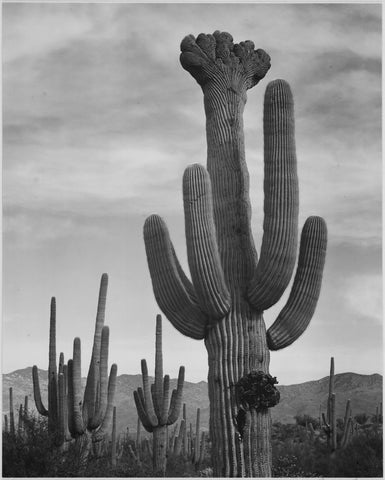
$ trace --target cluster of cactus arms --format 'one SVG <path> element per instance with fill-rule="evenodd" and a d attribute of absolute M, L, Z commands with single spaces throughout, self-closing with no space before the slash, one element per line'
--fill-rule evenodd
<path fill-rule="evenodd" d="M 347 444 L 353 430 L 353 421 L 350 400 L 347 400 L 345 411 L 342 435 L 338 440 L 337 433 L 336 400 L 336 395 L 334 391 L 334 357 L 331 357 L 329 381 L 329 390 L 327 404 L 327 414 L 322 413 L 322 419 L 323 427 L 327 437 L 327 443 L 333 454 L 338 448 L 344 448 Z"/>
<path fill-rule="evenodd" d="M 187 253 L 191 279 L 184 273 L 178 260 L 165 223 L 159 215 L 151 215 L 144 224 L 144 239 L 154 293 L 159 306 L 171 323 L 183 334 L 194 339 L 204 339 L 208 354 L 209 371 L 208 376 L 210 407 L 210 430 L 214 476 L 271 476 L 271 422 L 269 409 L 263 406 L 242 404 L 242 436 L 238 430 L 240 401 L 236 394 L 236 386 L 240 380 L 255 372 L 269 373 L 270 350 L 282 349 L 293 343 L 306 329 L 314 312 L 320 291 L 327 241 L 326 223 L 319 217 L 308 217 L 302 230 L 297 269 L 289 298 L 272 326 L 266 331 L 263 313 L 280 299 L 291 279 L 297 254 L 298 220 L 298 187 L 294 131 L 293 97 L 289 85 L 283 79 L 268 83 L 264 99 L 264 229 L 259 261 L 252 236 L 248 170 L 245 159 L 243 116 L 247 90 L 257 84 L 270 69 L 270 58 L 262 49 L 255 50 L 251 41 L 234 44 L 231 34 L 216 31 L 213 35 L 186 36 L 181 43 L 180 63 L 195 79 L 203 90 L 207 141 L 207 169 L 198 164 L 187 167 L 183 179 L 183 191 Z"/>
<path fill-rule="evenodd" d="M 168 374 L 163 377 L 162 331 L 162 323 L 161 316 L 157 314 L 156 322 L 155 375 L 155 382 L 150 387 L 147 364 L 144 358 L 141 362 L 143 388 L 138 388 L 134 393 L 134 398 L 139 418 L 147 431 L 153 433 L 153 464 L 154 474 L 164 474 L 166 467 L 167 437 L 167 427 L 175 423 L 179 416 L 182 404 L 182 399 L 185 369 L 181 365 L 179 372 L 177 386 L 172 392 L 170 402 L 170 379 Z"/>
<path fill-rule="evenodd" d="M 101 441 L 109 431 L 112 421 L 114 398 L 116 386 L 117 366 L 113 363 L 108 377 L 109 328 L 104 325 L 106 300 L 108 281 L 108 276 L 104 273 L 101 278 L 92 354 L 85 390 L 83 399 L 81 380 L 81 346 L 80 339 L 76 337 L 73 343 L 73 357 L 64 364 L 64 354 L 60 353 L 58 370 L 56 362 L 56 300 L 52 297 L 51 306 L 49 344 L 48 401 L 48 409 L 44 406 L 41 397 L 37 366 L 33 366 L 33 382 L 35 403 L 39 413 L 48 417 L 48 424 L 50 433 L 54 434 L 59 445 L 63 445 L 65 441 L 72 438 L 77 440 L 87 434 L 91 434 L 94 445 Z"/>

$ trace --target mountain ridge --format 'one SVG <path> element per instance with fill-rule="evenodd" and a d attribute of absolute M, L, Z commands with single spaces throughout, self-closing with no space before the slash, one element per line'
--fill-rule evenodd
<path fill-rule="evenodd" d="M 294 423 L 294 416 L 306 414 L 319 418 L 320 410 L 325 412 L 328 393 L 329 376 L 325 376 L 320 379 L 289 385 L 277 385 L 281 395 L 281 402 L 271 410 L 273 422 Z M 371 414 L 375 412 L 377 406 L 382 400 L 382 390 L 383 378 L 381 374 L 375 373 L 367 375 L 350 372 L 335 374 L 335 386 L 337 415 L 342 418 L 347 400 L 351 400 L 353 415 L 364 412 Z M 130 431 L 136 431 L 137 415 L 133 398 L 133 391 L 142 384 L 142 374 L 122 374 L 117 377 L 116 401 L 118 430 L 123 433 L 128 427 Z M 15 411 L 19 405 L 24 403 L 24 397 L 28 395 L 30 408 L 34 408 L 32 377 L 32 367 L 27 367 L 2 375 L 3 383 L 2 401 L 4 415 L 9 409 L 9 387 L 13 388 L 14 405 Z M 208 384 L 203 380 L 196 383 L 185 381 L 183 397 L 187 408 L 187 422 L 195 423 L 196 408 L 201 408 L 201 428 L 208 431 L 209 417 Z M 43 402 L 47 400 L 47 379 L 48 371 L 39 369 L 39 376 Z M 176 387 L 177 379 L 170 379 L 171 389 Z M 81 378 L 84 386 L 86 378 Z M 152 376 L 149 381 L 154 381 Z"/>

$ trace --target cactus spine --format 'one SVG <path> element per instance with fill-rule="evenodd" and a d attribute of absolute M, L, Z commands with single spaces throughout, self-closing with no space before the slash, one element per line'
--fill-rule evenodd
<path fill-rule="evenodd" d="M 237 383 L 254 372 L 269 373 L 270 350 L 277 350 L 292 344 L 306 329 L 314 312 L 319 295 L 326 249 L 326 224 L 320 217 L 309 217 L 303 226 L 297 270 L 289 299 L 274 323 L 266 332 L 262 313 L 279 300 L 289 283 L 296 260 L 298 212 L 298 188 L 294 132 L 293 98 L 288 84 L 280 79 L 267 85 L 264 102 L 264 149 L 265 153 L 264 206 L 264 230 L 259 262 L 251 231 L 251 209 L 249 197 L 249 178 L 245 158 L 243 126 L 243 112 L 246 101 L 246 92 L 264 77 L 270 66 L 270 57 L 262 50 L 254 50 L 254 42 L 248 41 L 235 45 L 230 34 L 216 31 L 213 35 L 186 36 L 181 43 L 181 64 L 197 81 L 203 91 L 206 117 L 207 169 L 199 165 L 188 166 L 183 177 L 183 190 L 188 261 L 192 282 L 184 273 L 176 256 L 165 222 L 157 215 L 149 216 L 144 225 L 145 246 L 155 297 L 161 309 L 174 326 L 183 334 L 195 339 L 204 339 L 208 354 L 209 371 L 208 375 L 210 408 L 210 435 L 212 439 L 214 476 L 271 476 L 270 414 L 267 407 L 243 403 L 242 409 L 245 413 L 243 429 L 239 431 L 235 419 L 239 416 L 242 402 L 236 395 Z"/>
<path fill-rule="evenodd" d="M 184 368 L 182 365 L 179 370 L 177 388 L 172 391 L 171 402 L 169 398 L 170 390 L 170 380 L 168 375 L 163 376 L 162 339 L 162 323 L 161 316 L 157 314 L 156 321 L 155 373 L 155 383 L 150 386 L 146 361 L 144 358 L 141 362 L 143 389 L 139 387 L 134 393 L 134 398 L 139 418 L 147 431 L 153 433 L 153 464 L 154 474 L 165 475 L 166 465 L 167 439 L 167 426 L 174 424 L 177 420 L 181 409 L 184 380 Z"/>

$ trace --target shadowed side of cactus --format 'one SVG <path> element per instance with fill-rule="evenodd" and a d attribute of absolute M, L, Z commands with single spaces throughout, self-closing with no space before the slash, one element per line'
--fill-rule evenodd
<path fill-rule="evenodd" d="M 161 309 L 173 325 L 183 334 L 195 339 L 204 339 L 208 353 L 210 417 L 214 476 L 271 476 L 270 408 L 279 398 L 269 376 L 270 351 L 286 347 L 298 339 L 307 327 L 313 314 L 319 295 L 326 249 L 326 224 L 320 217 L 310 217 L 303 228 L 297 269 L 289 300 L 267 333 L 262 313 L 278 301 L 289 284 L 295 266 L 298 236 L 298 186 L 294 126 L 294 101 L 289 85 L 281 79 L 267 84 L 264 100 L 264 218 L 261 250 L 258 258 L 251 231 L 251 209 L 249 197 L 249 176 L 245 159 L 243 117 L 247 91 L 262 79 L 270 67 L 270 57 L 250 41 L 234 44 L 230 33 L 216 31 L 213 35 L 186 36 L 181 43 L 181 64 L 196 80 L 202 89 L 206 117 L 207 169 L 197 164 L 187 167 L 183 179 L 183 190 L 187 252 L 191 281 L 184 273 L 176 256 L 165 222 L 157 215 L 149 216 L 144 225 L 145 246 L 155 297 Z M 237 395 L 237 384 L 249 383 L 254 397 Z"/>
<path fill-rule="evenodd" d="M 167 427 L 175 423 L 179 416 L 182 404 L 182 399 L 184 380 L 184 367 L 180 366 L 178 378 L 177 388 L 172 391 L 170 401 L 170 379 L 168 375 L 163 376 L 162 337 L 162 323 L 161 316 L 157 314 L 156 321 L 155 369 L 155 380 L 154 384 L 150 385 L 149 381 L 147 364 L 145 358 L 141 362 L 143 388 L 138 388 L 134 393 L 134 398 L 139 418 L 146 430 L 153 433 L 153 469 L 155 475 L 164 475 L 166 470 L 167 438 Z"/>

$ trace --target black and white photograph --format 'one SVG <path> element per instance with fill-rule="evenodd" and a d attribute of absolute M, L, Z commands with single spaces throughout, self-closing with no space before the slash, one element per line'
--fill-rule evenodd
<path fill-rule="evenodd" d="M 2 1 L 2 476 L 10 478 L 77 477 L 260 477 L 383 478 L 382 81 L 382 3 L 232 2 L 191 3 Z"/>

